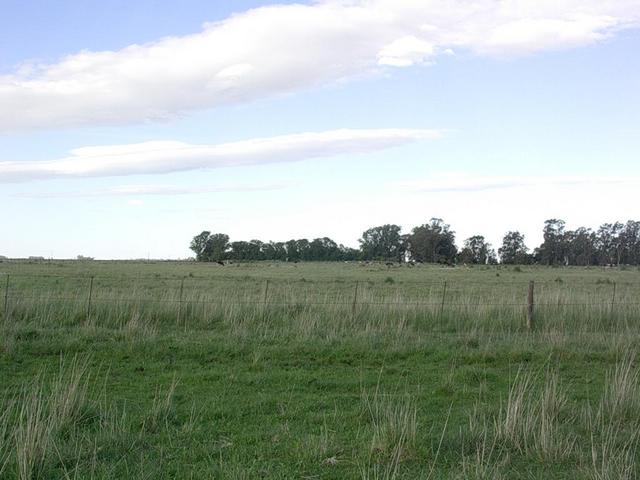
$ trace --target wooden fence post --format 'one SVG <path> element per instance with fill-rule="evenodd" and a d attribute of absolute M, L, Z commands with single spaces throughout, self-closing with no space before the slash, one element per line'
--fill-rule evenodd
<path fill-rule="evenodd" d="M 447 291 L 447 283 L 448 282 L 444 281 L 441 302 L 440 307 L 438 315 L 438 319 L 441 321 L 445 304 L 445 300 Z"/>
<path fill-rule="evenodd" d="M 527 312 L 527 326 L 529 331 L 532 331 L 534 327 L 534 282 L 532 279 L 529 283 L 528 291 Z"/>
<path fill-rule="evenodd" d="M 359 281 L 355 283 L 354 295 L 352 305 L 352 317 L 354 320 L 357 312 L 357 305 L 358 289 Z"/>
<path fill-rule="evenodd" d="M 9 303 L 8 305 L 9 298 L 10 276 L 11 275 L 7 274 L 6 277 L 4 301 L 4 319 L 6 320 L 8 317 L 8 311 Z"/>
<path fill-rule="evenodd" d="M 616 299 L 616 284 L 614 281 L 613 286 L 612 296 L 611 303 L 611 314 L 613 314 L 615 301 Z"/>
<path fill-rule="evenodd" d="M 265 281 L 265 285 L 263 295 L 263 309 L 266 308 L 268 300 L 269 284 L 269 279 L 266 279 Z"/>
<path fill-rule="evenodd" d="M 179 307 L 177 323 L 180 324 L 182 317 L 183 294 L 184 286 L 184 276 L 181 280 L 179 292 Z"/>
<path fill-rule="evenodd" d="M 87 301 L 86 316 L 87 321 L 88 321 L 90 317 L 91 311 L 92 293 L 93 289 L 94 276 L 91 276 L 90 279 L 88 297 Z"/>

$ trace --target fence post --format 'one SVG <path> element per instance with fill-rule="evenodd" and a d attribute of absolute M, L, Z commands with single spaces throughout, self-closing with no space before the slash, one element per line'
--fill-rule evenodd
<path fill-rule="evenodd" d="M 443 289 L 440 307 L 438 315 L 438 320 L 442 320 L 443 311 L 444 309 L 445 301 L 447 290 L 447 283 L 445 280 L 443 284 Z"/>
<path fill-rule="evenodd" d="M 90 279 L 88 297 L 87 303 L 86 314 L 87 321 L 89 320 L 91 311 L 92 293 L 93 288 L 94 276 L 91 276 Z"/>
<path fill-rule="evenodd" d="M 534 327 L 534 282 L 532 279 L 529 283 L 528 289 L 527 312 L 527 326 L 529 331 L 532 331 Z"/>
<path fill-rule="evenodd" d="M 355 283 L 354 295 L 352 305 L 352 318 L 356 319 L 355 318 L 357 311 L 357 306 L 358 288 L 359 282 Z"/>
<path fill-rule="evenodd" d="M 6 277 L 4 301 L 4 319 L 6 320 L 8 317 L 8 309 L 9 305 L 8 304 L 9 296 L 10 276 L 11 275 L 7 274 Z"/>
<path fill-rule="evenodd" d="M 182 317 L 183 299 L 184 279 L 185 281 L 184 276 L 181 280 L 179 294 L 179 308 L 177 321 L 178 325 L 180 324 Z"/>
<path fill-rule="evenodd" d="M 265 281 L 265 285 L 263 295 L 263 309 L 266 308 L 268 299 L 269 283 L 269 279 L 266 279 Z"/>
<path fill-rule="evenodd" d="M 614 281 L 613 286 L 612 296 L 611 303 L 611 314 L 613 314 L 615 301 L 616 299 L 616 284 Z"/>

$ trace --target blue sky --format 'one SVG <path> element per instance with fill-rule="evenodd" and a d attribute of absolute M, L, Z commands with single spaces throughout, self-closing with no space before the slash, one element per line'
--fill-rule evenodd
<path fill-rule="evenodd" d="M 282 240 L 326 235 L 353 247 L 364 228 L 385 223 L 399 223 L 406 231 L 435 217 L 444 218 L 457 233 L 458 243 L 472 234 L 483 234 L 497 247 L 506 230 L 522 230 L 531 248 L 539 242 L 545 218 L 563 217 L 571 228 L 640 217 L 638 205 L 640 133 L 640 7 L 637 2 L 474 2 L 442 2 L 326 1 L 305 4 L 238 1 L 134 2 L 4 1 L 0 26 L 0 213 L 5 219 L 0 245 L 0 255 L 73 257 L 79 254 L 105 258 L 183 258 L 189 256 L 188 240 L 203 229 L 227 233 L 234 239 Z"/>

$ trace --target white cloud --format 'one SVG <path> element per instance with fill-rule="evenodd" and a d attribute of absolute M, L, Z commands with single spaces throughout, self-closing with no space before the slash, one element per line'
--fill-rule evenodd
<path fill-rule="evenodd" d="M 162 120 L 193 110 L 246 101 L 276 94 L 286 93 L 372 71 L 385 65 L 400 67 L 432 63 L 438 55 L 462 50 L 482 55 L 517 55 L 552 49 L 575 47 L 599 41 L 624 28 L 635 27 L 640 19 L 640 6 L 637 0 L 544 0 L 451 2 L 444 0 L 325 0 L 308 5 L 276 5 L 250 10 L 216 23 L 206 24 L 201 32 L 179 37 L 169 37 L 141 45 L 132 45 L 117 51 L 82 51 L 65 57 L 56 63 L 40 65 L 25 64 L 12 73 L 0 76 L 0 131 Z"/>
<path fill-rule="evenodd" d="M 433 45 L 414 36 L 410 35 L 398 39 L 382 48 L 378 54 L 378 64 L 400 67 L 404 67 L 423 62 L 434 54 L 434 49 Z"/>
<path fill-rule="evenodd" d="M 634 177 L 579 176 L 475 176 L 464 174 L 439 174 L 430 179 L 399 182 L 392 185 L 403 190 L 418 192 L 476 192 L 488 190 L 507 189 L 530 187 L 585 186 L 596 187 L 606 185 L 640 185 L 640 178 Z"/>
<path fill-rule="evenodd" d="M 154 141 L 135 144 L 85 147 L 72 150 L 67 157 L 50 161 L 14 162 L 0 162 L 0 183 L 15 182 L 50 178 L 118 176 L 144 174 L 157 174 L 202 169 L 299 161 L 312 158 L 372 152 L 421 140 L 439 138 L 441 134 L 436 130 L 412 129 L 341 129 L 322 132 L 311 132 L 248 140 L 215 145 L 194 145 L 173 141 Z"/>
<path fill-rule="evenodd" d="M 286 188 L 289 184 L 281 183 L 273 183 L 271 184 L 222 185 L 188 186 L 164 185 L 121 185 L 103 189 L 74 191 L 52 192 L 26 192 L 15 194 L 16 197 L 31 198 L 58 198 L 81 197 L 129 196 L 168 196 L 213 193 L 238 192 L 266 191 L 279 190 Z"/>

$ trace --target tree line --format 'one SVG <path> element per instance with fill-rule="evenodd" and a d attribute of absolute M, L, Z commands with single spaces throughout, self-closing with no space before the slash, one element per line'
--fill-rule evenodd
<path fill-rule="evenodd" d="M 432 218 L 429 222 L 413 228 L 410 233 L 403 234 L 399 225 L 388 224 L 370 228 L 363 232 L 357 249 L 338 244 L 328 237 L 312 239 L 294 239 L 284 242 L 264 242 L 259 240 L 241 241 L 230 241 L 229 235 L 204 231 L 192 238 L 190 246 L 198 261 L 249 261 L 266 260 L 291 262 L 306 261 L 371 261 L 436 263 L 449 265 L 460 264 L 526 264 L 587 266 L 592 265 L 640 265 L 640 222 L 631 220 L 624 224 L 619 222 L 602 224 L 597 230 L 581 227 L 575 230 L 566 230 L 564 220 L 550 219 L 544 222 L 542 244 L 531 251 L 526 245 L 524 235 L 517 231 L 509 231 L 503 236 L 502 244 L 497 251 L 480 235 L 474 235 L 464 240 L 460 249 L 456 246 L 455 232 L 442 219 Z"/>

